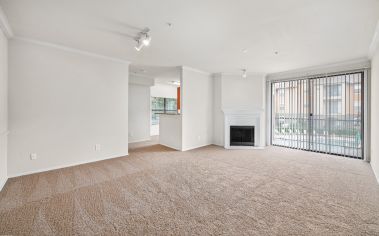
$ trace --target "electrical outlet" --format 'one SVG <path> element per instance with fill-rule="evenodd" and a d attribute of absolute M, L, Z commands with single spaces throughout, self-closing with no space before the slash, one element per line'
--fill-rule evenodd
<path fill-rule="evenodd" d="M 200 135 L 196 138 L 200 141 L 201 140 L 201 136 Z"/>
<path fill-rule="evenodd" d="M 37 158 L 37 154 L 35 153 L 31 153 L 30 156 L 30 160 L 36 160 Z"/>
<path fill-rule="evenodd" d="M 101 149 L 101 145 L 100 144 L 96 144 L 95 147 L 95 151 L 100 151 Z"/>

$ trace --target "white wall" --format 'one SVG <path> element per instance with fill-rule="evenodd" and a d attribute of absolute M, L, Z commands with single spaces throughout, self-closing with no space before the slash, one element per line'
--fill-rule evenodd
<path fill-rule="evenodd" d="M 151 117 L 150 86 L 144 85 L 129 84 L 129 120 L 128 118 L 129 126 L 128 124 L 129 130 L 129 143 L 150 140 L 150 123 Z"/>
<path fill-rule="evenodd" d="M 214 78 L 214 124 L 213 141 L 215 145 L 224 146 L 224 113 L 221 111 L 225 109 L 244 110 L 265 109 L 265 77 L 262 75 L 250 75 L 246 78 L 242 78 L 241 76 L 223 75 L 216 75 Z M 265 140 L 265 132 L 261 132 L 261 140 Z"/>
<path fill-rule="evenodd" d="M 6 182 L 8 177 L 7 164 L 7 152 L 8 130 L 8 52 L 7 54 L 8 48 L 8 44 L 7 39 L 0 29 L 0 191 Z"/>
<path fill-rule="evenodd" d="M 175 86 L 168 85 L 157 83 L 155 85 L 151 87 L 151 96 L 154 97 L 174 98 L 178 97 L 177 96 L 177 87 Z"/>
<path fill-rule="evenodd" d="M 379 138 L 379 125 L 377 121 L 379 121 L 379 106 L 376 104 L 379 104 L 379 51 L 379 47 L 378 47 L 372 59 L 371 76 L 371 132 L 370 130 L 371 136 L 371 155 L 370 153 L 371 160 L 371 164 L 375 174 L 379 183 L 379 146 L 375 144 Z"/>
<path fill-rule="evenodd" d="M 207 145 L 212 144 L 213 124 L 213 83 L 210 75 L 187 67 L 182 67 L 182 77 L 181 81 L 182 89 L 182 105 L 181 109 L 182 113 L 182 133 L 183 137 L 182 142 L 182 150 L 187 150 Z"/>
<path fill-rule="evenodd" d="M 182 150 L 182 116 L 180 115 L 174 115 L 162 114 L 160 117 L 160 126 L 162 131 L 160 134 L 159 139 L 159 143 L 165 146 L 178 150 Z"/>
<path fill-rule="evenodd" d="M 213 133 L 213 144 L 221 146 L 224 146 L 224 115 L 222 109 L 222 90 L 221 92 L 222 86 L 222 78 L 221 74 L 217 74 L 219 75 L 214 75 L 213 80 Z"/>
<path fill-rule="evenodd" d="M 252 109 L 256 108 L 263 109 L 265 106 L 265 80 L 264 76 L 248 76 L 248 78 L 243 78 L 239 76 L 225 76 L 222 80 L 222 105 L 223 109 L 230 109 L 228 108 L 237 109 Z"/>
<path fill-rule="evenodd" d="M 72 50 L 65 50 L 59 47 L 28 42 L 20 40 L 12 40 L 9 44 L 9 123 L 10 132 L 9 139 L 8 174 L 12 176 L 49 169 L 126 155 L 128 154 L 128 63 L 125 63 Z M 38 159 L 30 161 L 30 153 L 38 154 Z M 101 144 L 101 150 L 95 151 L 95 144 Z"/>

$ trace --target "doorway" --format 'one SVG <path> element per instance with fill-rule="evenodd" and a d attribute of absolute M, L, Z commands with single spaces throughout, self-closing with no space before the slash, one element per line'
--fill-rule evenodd
<path fill-rule="evenodd" d="M 364 130 L 363 125 L 364 91 L 363 87 L 364 72 L 358 72 L 339 74 L 310 78 L 305 78 L 293 80 L 273 82 L 271 86 L 272 96 L 271 102 L 272 126 L 272 132 L 271 139 L 273 145 L 331 154 L 355 158 L 363 159 Z"/>

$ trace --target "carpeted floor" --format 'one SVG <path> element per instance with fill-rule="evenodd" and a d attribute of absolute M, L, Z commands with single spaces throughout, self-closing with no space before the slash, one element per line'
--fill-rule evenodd
<path fill-rule="evenodd" d="M 10 179 L 0 194 L 0 234 L 23 235 L 182 235 L 359 235 L 379 235 L 379 187 L 369 165 L 363 161 L 275 147 L 270 147 L 265 150 L 232 150 L 228 151 L 216 146 L 210 146 L 186 152 L 177 152 L 158 145 L 148 147 L 141 147 L 131 151 L 129 156 L 37 174 Z"/>

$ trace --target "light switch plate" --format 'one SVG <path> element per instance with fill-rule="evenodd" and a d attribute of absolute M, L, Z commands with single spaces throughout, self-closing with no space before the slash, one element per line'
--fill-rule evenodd
<path fill-rule="evenodd" d="M 31 153 L 30 156 L 30 160 L 36 160 L 37 158 L 37 154 L 35 153 Z"/>
<path fill-rule="evenodd" d="M 101 149 L 101 145 L 100 144 L 96 144 L 95 147 L 95 151 L 100 151 Z"/>

